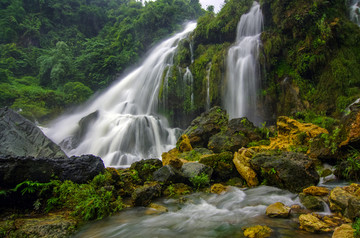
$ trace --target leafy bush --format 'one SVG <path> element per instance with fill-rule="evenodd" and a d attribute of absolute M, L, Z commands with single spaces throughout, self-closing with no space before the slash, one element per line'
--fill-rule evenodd
<path fill-rule="evenodd" d="M 210 180 L 209 176 L 205 173 L 201 173 L 201 174 L 195 176 L 189 179 L 190 181 L 196 189 L 201 189 L 199 188 L 204 187 L 208 185 L 209 185 L 210 181 Z"/>

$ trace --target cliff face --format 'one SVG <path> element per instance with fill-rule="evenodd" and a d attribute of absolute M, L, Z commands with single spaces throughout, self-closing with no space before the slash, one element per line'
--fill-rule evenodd
<path fill-rule="evenodd" d="M 260 4 L 264 17 L 264 30 L 261 36 L 262 46 L 259 57 L 261 68 L 262 84 L 258 94 L 259 99 L 257 108 L 263 120 L 273 120 L 280 115 L 293 115 L 312 112 L 323 115 L 338 117 L 342 115 L 346 107 L 360 96 L 360 70 L 358 66 L 360 62 L 360 28 L 354 23 L 349 20 L 349 7 L 346 0 L 334 0 L 330 1 L 320 0 L 314 1 L 292 0 L 283 1 L 277 0 L 261 0 Z M 197 27 L 192 36 L 181 44 L 175 60 L 176 64 L 173 68 L 170 83 L 173 89 L 169 86 L 167 95 L 161 95 L 162 99 L 166 98 L 167 102 L 166 113 L 174 124 L 184 128 L 192 118 L 214 105 L 224 106 L 226 75 L 226 58 L 228 50 L 235 40 L 236 32 L 236 27 L 241 15 L 249 11 L 253 1 L 232 0 L 227 2 L 223 9 L 216 15 L 209 13 L 199 19 Z M 177 86 L 184 75 L 187 68 L 191 71 L 193 79 L 188 86 L 192 91 L 181 98 Z"/>

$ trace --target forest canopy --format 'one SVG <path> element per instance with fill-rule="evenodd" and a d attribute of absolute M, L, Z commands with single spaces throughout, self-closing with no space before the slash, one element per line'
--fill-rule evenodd
<path fill-rule="evenodd" d="M 31 119 L 46 120 L 57 114 L 67 107 L 84 101 L 96 91 L 107 86 L 129 66 L 133 64 L 152 46 L 161 39 L 179 29 L 184 22 L 196 19 L 204 13 L 198 0 L 160 0 L 143 3 L 131 0 L 6 0 L 0 0 L 0 107 L 9 106 Z"/>

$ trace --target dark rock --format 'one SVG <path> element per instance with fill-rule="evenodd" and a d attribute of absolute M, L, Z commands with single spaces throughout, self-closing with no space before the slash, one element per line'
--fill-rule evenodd
<path fill-rule="evenodd" d="M 198 117 L 192 121 L 190 126 L 184 132 L 188 137 L 193 148 L 196 147 L 202 147 L 206 148 L 209 141 L 210 137 L 218 133 L 228 125 L 228 116 L 225 110 L 223 110 L 219 107 L 213 107 L 207 112 Z"/>
<path fill-rule="evenodd" d="M 213 179 L 217 182 L 227 181 L 229 179 L 233 177 L 238 177 L 238 173 L 233 162 L 233 154 L 230 152 L 222 152 L 224 153 L 203 156 L 199 161 L 199 163 L 205 164 L 213 169 L 213 173 L 212 178 Z"/>
<path fill-rule="evenodd" d="M 199 163 L 186 163 L 181 167 L 181 171 L 184 175 L 184 176 L 190 180 L 191 179 L 202 174 L 206 174 L 210 180 L 213 172 L 213 169 L 210 167 L 206 165 Z"/>
<path fill-rule="evenodd" d="M 131 197 L 134 206 L 148 206 L 151 202 L 152 200 L 161 196 L 161 187 L 159 183 L 155 182 L 151 182 L 151 183 L 146 184 L 143 186 L 136 188 Z"/>
<path fill-rule="evenodd" d="M 7 156 L 22 156 L 45 157 L 67 157 L 65 153 L 61 149 L 61 148 L 44 135 L 42 131 L 33 123 L 10 109 L 6 108 L 2 108 L 0 111 L 0 155 Z"/>
<path fill-rule="evenodd" d="M 63 180 L 70 180 L 76 183 L 85 183 L 93 178 L 105 169 L 102 159 L 92 155 L 83 155 L 79 157 L 63 158 L 45 158 L 23 157 L 14 157 L 8 156 L 4 157 L 0 157 L 0 188 L 12 188 L 23 181 L 28 180 L 40 182 L 44 183 L 56 178 Z"/>
<path fill-rule="evenodd" d="M 162 161 L 158 159 L 146 159 L 148 160 L 143 160 L 135 162 L 131 165 L 130 169 L 133 169 L 137 171 L 140 178 L 141 179 L 145 181 L 148 181 L 153 179 L 153 174 L 154 172 L 162 167 Z"/>
<path fill-rule="evenodd" d="M 308 209 L 314 211 L 324 211 L 324 203 L 322 199 L 316 196 L 309 195 L 303 194 L 305 193 L 300 193 L 299 196 L 301 203 Z"/>
<path fill-rule="evenodd" d="M 173 183 L 189 183 L 188 179 L 185 176 L 182 172 L 176 169 L 169 165 L 166 165 L 154 172 L 153 177 L 155 181 L 162 182 L 166 184 Z"/>
<path fill-rule="evenodd" d="M 278 153 L 260 153 L 255 155 L 250 161 L 251 165 L 258 175 L 262 175 L 263 178 L 267 180 L 268 184 L 271 185 L 276 186 L 283 189 L 287 189 L 292 192 L 300 192 L 304 189 L 312 185 L 316 185 L 319 181 L 319 176 L 315 169 L 314 163 L 305 155 L 300 153 L 286 152 L 282 152 Z"/>
<path fill-rule="evenodd" d="M 66 148 L 70 150 L 78 147 L 78 146 L 83 139 L 90 126 L 96 121 L 99 115 L 99 111 L 97 110 L 84 117 L 78 122 L 79 128 L 75 133 L 74 135 L 69 138 L 64 139 L 60 144 L 62 148 Z"/>

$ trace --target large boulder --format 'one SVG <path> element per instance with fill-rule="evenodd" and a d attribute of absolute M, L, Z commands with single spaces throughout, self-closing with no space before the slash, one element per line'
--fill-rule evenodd
<path fill-rule="evenodd" d="M 316 185 L 319 181 L 319 176 L 315 169 L 314 163 L 305 155 L 300 153 L 288 152 L 271 152 L 269 153 L 259 153 L 254 156 L 250 161 L 252 168 L 255 170 L 257 174 L 262 176 L 267 182 L 270 185 L 276 186 L 283 189 L 287 189 L 292 192 L 301 192 L 303 189 L 312 185 Z"/>
<path fill-rule="evenodd" d="M 360 103 L 356 103 L 350 106 L 350 112 L 346 117 L 345 116 L 341 122 L 341 131 L 340 135 L 343 140 L 340 145 L 340 147 L 347 147 L 351 148 L 352 147 L 356 148 L 360 146 Z"/>
<path fill-rule="evenodd" d="M 276 203 L 269 205 L 266 209 L 266 215 L 270 217 L 274 217 L 285 218 L 289 217 L 291 208 L 287 206 L 280 202 L 276 202 Z"/>
<path fill-rule="evenodd" d="M 160 197 L 161 195 L 161 185 L 157 182 L 149 182 L 151 183 L 147 183 L 140 187 L 136 188 L 131 197 L 132 198 L 132 202 L 134 206 L 147 206 L 156 198 Z"/>
<path fill-rule="evenodd" d="M 233 162 L 233 154 L 230 152 L 222 152 L 224 153 L 202 156 L 199 161 L 199 162 L 208 166 L 212 168 L 213 170 L 213 174 L 212 179 L 213 179 L 218 182 L 225 181 L 233 177 L 238 177 L 238 173 Z"/>
<path fill-rule="evenodd" d="M 351 184 L 350 186 L 342 187 L 335 187 L 335 188 L 331 190 L 329 198 L 330 205 L 330 209 L 334 212 L 340 212 L 345 216 L 351 219 L 355 219 L 356 217 L 360 217 L 360 185 L 358 184 Z"/>
<path fill-rule="evenodd" d="M 44 135 L 42 131 L 33 123 L 12 110 L 8 108 L 2 108 L 0 111 L 0 155 L 7 156 L 21 156 L 44 157 L 67 157 L 65 153 L 61 149 L 61 148 Z"/>
<path fill-rule="evenodd" d="M 169 165 L 165 165 L 153 173 L 153 176 L 154 180 L 165 184 L 178 183 L 189 183 L 189 181 L 181 171 Z"/>
<path fill-rule="evenodd" d="M 299 216 L 300 229 L 306 230 L 306 231 L 315 233 L 324 232 L 330 232 L 333 230 L 331 226 L 322 220 L 321 217 L 318 216 L 314 214 L 303 214 Z"/>
<path fill-rule="evenodd" d="M 181 171 L 184 175 L 184 176 L 190 180 L 197 176 L 199 176 L 203 174 L 206 174 L 210 180 L 213 172 L 213 169 L 210 167 L 201 163 L 197 163 L 195 162 L 193 163 L 186 163 L 182 165 L 181 170 Z"/>
<path fill-rule="evenodd" d="M 226 151 L 230 151 L 235 152 L 241 148 L 246 146 L 252 141 L 257 141 L 263 139 L 260 133 L 253 123 L 249 121 L 246 117 L 241 118 L 237 118 L 230 120 L 226 129 L 216 134 L 209 139 L 208 148 L 216 153 L 218 153 Z"/>
<path fill-rule="evenodd" d="M 101 158 L 91 155 L 83 155 L 79 157 L 63 158 L 44 158 L 24 157 L 0 156 L 0 188 L 12 188 L 23 181 L 28 180 L 40 182 L 44 183 L 56 178 L 63 180 L 70 180 L 77 183 L 84 183 L 90 180 L 100 173 L 104 171 L 105 167 Z"/>
<path fill-rule="evenodd" d="M 250 149 L 245 148 L 241 148 L 238 152 L 235 152 L 233 160 L 233 162 L 237 170 L 241 176 L 241 177 L 245 179 L 249 187 L 256 186 L 259 184 L 259 183 L 256 172 L 251 168 L 250 159 L 251 159 L 253 155 L 253 151 Z"/>
<path fill-rule="evenodd" d="M 225 110 L 223 110 L 219 107 L 213 107 L 207 112 L 202 114 L 191 122 L 190 126 L 184 132 L 188 137 L 193 148 L 194 147 L 202 147 L 206 148 L 208 144 L 210 137 L 218 133 L 228 125 L 228 116 Z"/>

